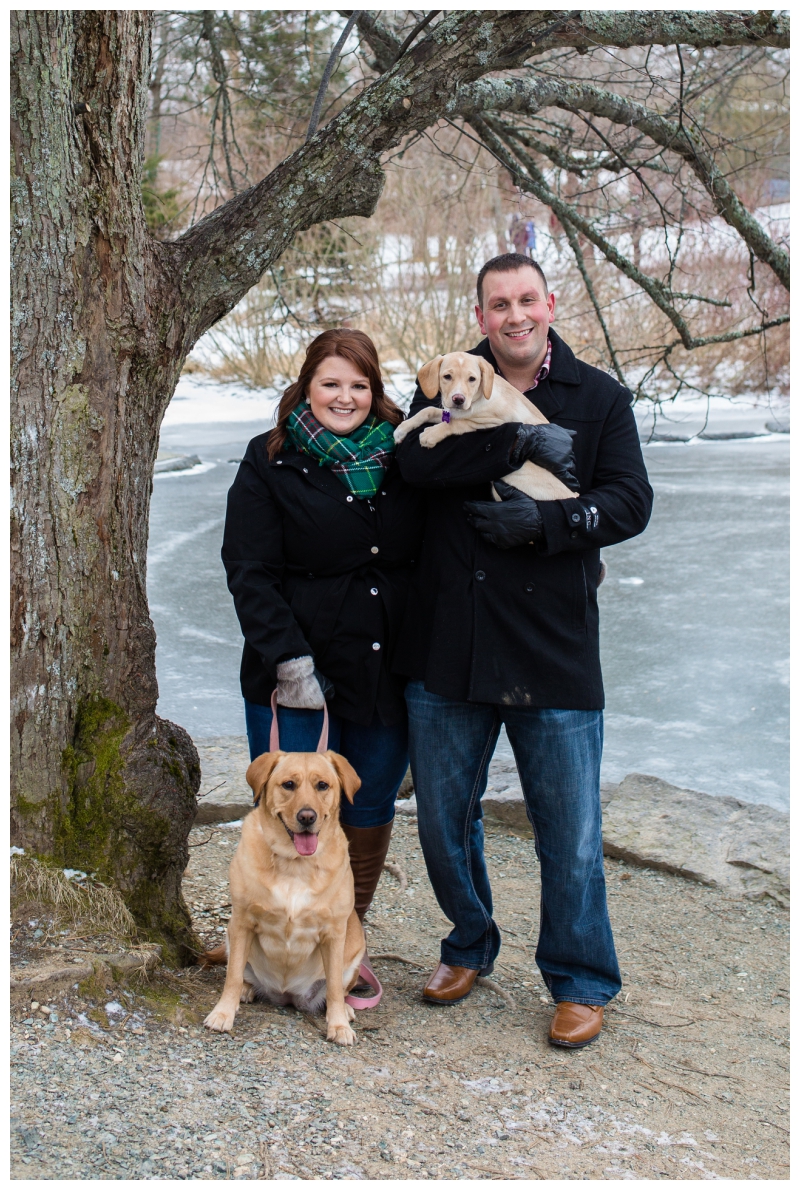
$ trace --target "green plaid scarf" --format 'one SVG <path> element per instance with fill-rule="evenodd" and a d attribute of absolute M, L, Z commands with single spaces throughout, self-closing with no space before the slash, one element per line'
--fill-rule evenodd
<path fill-rule="evenodd" d="M 308 407 L 300 407 L 292 411 L 287 424 L 287 436 L 297 449 L 317 459 L 320 466 L 327 466 L 357 499 L 363 499 L 375 495 L 390 464 L 395 447 L 392 424 L 371 416 L 348 436 L 338 435 L 321 425 Z"/>

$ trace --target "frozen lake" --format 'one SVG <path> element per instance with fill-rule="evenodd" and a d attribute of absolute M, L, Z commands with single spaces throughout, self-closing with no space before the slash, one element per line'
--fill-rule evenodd
<path fill-rule="evenodd" d="M 610 573 L 600 590 L 602 651 L 607 701 L 603 779 L 617 781 L 633 770 L 655 775 L 679 785 L 788 809 L 788 641 L 789 441 L 785 435 L 754 440 L 650 444 L 644 453 L 657 500 L 650 525 L 644 536 L 603 551 Z M 200 457 L 202 465 L 190 472 L 159 474 L 154 481 L 148 572 L 150 606 L 158 637 L 159 714 L 184 726 L 195 737 L 245 733 L 238 679 L 241 639 L 219 556 L 227 492 L 248 439 L 265 428 L 265 421 L 200 421 L 219 412 L 187 401 L 186 413 L 173 401 L 160 437 L 162 450 Z M 762 429 L 770 411 L 731 410 L 714 414 L 711 429 Z M 703 426 L 703 416 L 689 414 L 659 431 L 693 434 Z M 247 416 L 260 413 L 257 397 L 247 397 Z"/>

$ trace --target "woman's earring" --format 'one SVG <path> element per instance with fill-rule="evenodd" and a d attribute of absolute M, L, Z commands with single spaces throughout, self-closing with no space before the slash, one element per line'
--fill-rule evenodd
<path fill-rule="evenodd" d="M 310 397 L 306 396 L 305 400 L 305 404 L 310 405 Z"/>

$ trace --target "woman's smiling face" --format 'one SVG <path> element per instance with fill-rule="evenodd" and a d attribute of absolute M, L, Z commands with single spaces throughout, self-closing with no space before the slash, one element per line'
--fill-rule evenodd
<path fill-rule="evenodd" d="M 308 383 L 306 396 L 312 413 L 325 428 L 337 434 L 346 435 L 360 426 L 369 416 L 372 400 L 372 394 L 369 381 L 354 364 L 341 356 L 331 356 L 323 360 Z"/>

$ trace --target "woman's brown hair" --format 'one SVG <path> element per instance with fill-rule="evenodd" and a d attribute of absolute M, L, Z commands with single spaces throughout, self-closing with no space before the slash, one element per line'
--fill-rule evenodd
<path fill-rule="evenodd" d="M 268 435 L 267 444 L 268 456 L 272 460 L 282 448 L 287 436 L 287 423 L 292 412 L 304 400 L 308 383 L 324 360 L 332 356 L 342 357 L 359 369 L 369 382 L 372 398 L 370 415 L 397 427 L 403 419 L 402 412 L 385 393 L 376 349 L 371 339 L 362 331 L 342 328 L 324 331 L 310 343 L 297 380 L 285 389 L 279 405 L 276 426 Z"/>

